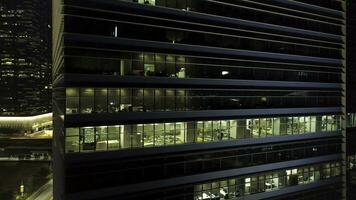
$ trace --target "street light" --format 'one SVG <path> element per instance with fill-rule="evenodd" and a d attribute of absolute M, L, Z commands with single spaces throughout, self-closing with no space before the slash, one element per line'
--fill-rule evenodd
<path fill-rule="evenodd" d="M 21 197 L 25 196 L 24 195 L 24 188 L 23 179 L 21 182 L 20 189 Z"/>

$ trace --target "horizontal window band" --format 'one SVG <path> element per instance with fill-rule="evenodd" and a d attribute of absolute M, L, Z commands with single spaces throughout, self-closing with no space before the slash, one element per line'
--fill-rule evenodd
<path fill-rule="evenodd" d="M 342 59 L 335 59 L 316 57 L 304 56 L 289 54 L 285 54 L 275 53 L 256 51 L 246 50 L 230 49 L 224 48 L 203 46 L 182 44 L 175 43 L 175 44 L 164 42 L 159 42 L 142 40 L 117 38 L 100 36 L 93 36 L 89 35 L 77 34 L 66 33 L 64 36 L 64 46 L 97 47 L 103 47 L 108 48 L 108 45 L 115 49 L 115 46 L 126 46 L 132 48 L 151 49 L 160 49 L 169 50 L 177 52 L 192 52 L 201 54 L 202 53 L 216 54 L 234 56 L 239 56 L 242 58 L 247 58 L 264 59 L 269 61 L 278 59 L 279 60 L 301 63 L 305 63 L 307 62 L 312 63 L 336 65 L 342 65 Z"/>
<path fill-rule="evenodd" d="M 286 71 L 303 72 L 324 73 L 328 73 L 337 75 L 341 75 L 341 68 L 331 67 L 327 67 L 323 66 L 324 69 L 315 70 L 313 69 L 308 68 L 307 70 L 303 69 L 294 69 L 296 68 L 288 69 L 284 64 L 284 68 L 272 67 L 258 67 L 243 65 L 238 65 L 216 64 L 203 63 L 195 62 L 184 62 L 164 61 L 154 61 L 154 63 L 151 63 L 147 62 L 147 64 L 174 64 L 195 67 L 193 66 L 218 67 L 231 68 L 231 69 L 235 68 L 236 69 L 251 69 L 264 70 L 279 71 L 281 70 Z M 142 59 L 138 59 L 118 58 L 120 57 L 115 58 L 111 57 L 95 56 L 89 56 L 71 55 L 69 52 L 68 55 L 64 55 L 64 59 L 68 58 L 72 58 L 77 59 L 75 58 L 83 59 L 81 58 L 88 59 L 100 60 L 117 61 L 125 61 L 140 62 L 144 62 L 144 60 Z M 192 56 L 184 56 L 186 58 L 195 58 Z M 326 71 L 325 68 L 328 68 L 330 71 Z M 332 71 L 329 69 L 333 69 L 336 71 Z M 177 56 L 182 56 L 184 55 L 174 55 Z M 138 51 L 137 51 L 137 53 L 143 53 Z M 69 66 L 65 66 L 71 68 L 70 64 Z M 210 58 L 214 59 L 215 58 L 211 57 Z M 152 53 L 148 53 L 146 54 L 150 54 Z M 174 54 L 170 54 L 168 55 L 172 55 Z"/>
<path fill-rule="evenodd" d="M 129 50 L 111 49 L 107 49 L 88 47 L 83 48 L 78 46 L 66 46 L 64 49 L 64 57 L 80 57 L 82 56 L 81 52 L 86 50 L 98 52 L 118 53 L 135 53 L 156 54 L 169 55 L 178 56 L 182 56 L 188 58 L 195 58 L 208 60 L 221 61 L 244 62 L 253 64 L 272 65 L 281 65 L 285 70 L 287 65 L 293 66 L 295 70 L 302 67 L 307 67 L 308 69 L 315 68 L 320 68 L 325 72 L 324 68 L 327 69 L 331 69 L 336 70 L 340 72 L 342 71 L 342 66 L 333 66 L 313 64 L 295 63 L 282 62 L 277 60 L 275 61 L 268 61 L 248 59 L 233 58 L 223 57 L 219 57 L 212 55 L 211 56 L 207 55 L 190 55 L 186 53 L 179 54 L 179 52 L 173 52 L 168 54 L 164 52 L 163 53 L 157 52 L 152 52 L 152 50 L 148 51 L 138 50 Z M 79 51 L 78 53 L 74 53 L 74 51 Z M 100 58 L 103 58 L 101 55 Z M 108 58 L 110 57 L 103 57 Z"/>
<path fill-rule="evenodd" d="M 120 159 L 139 157 L 143 156 L 146 157 L 153 156 L 162 155 L 163 158 L 168 154 L 175 154 L 182 153 L 189 154 L 188 151 L 192 151 L 196 152 L 201 151 L 218 152 L 224 149 L 237 148 L 249 148 L 258 145 L 276 145 L 288 142 L 299 142 L 304 141 L 317 140 L 341 138 L 341 131 L 334 131 L 330 132 L 315 132 L 293 135 L 272 136 L 256 138 L 246 138 L 223 141 L 200 142 L 162 146 L 150 147 L 135 147 L 92 151 L 82 151 L 72 152 L 68 151 L 71 147 L 66 147 L 68 152 L 66 155 L 67 161 L 74 163 L 78 162 L 78 156 L 81 163 L 88 162 L 98 159 L 97 156 L 104 160 L 109 158 Z M 68 140 L 73 136 L 67 136 Z"/>

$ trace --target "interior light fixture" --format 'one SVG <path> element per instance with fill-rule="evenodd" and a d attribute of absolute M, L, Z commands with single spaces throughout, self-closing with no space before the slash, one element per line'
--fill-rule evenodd
<path fill-rule="evenodd" d="M 227 75 L 231 72 L 227 71 L 223 71 L 220 73 L 224 76 L 225 75 Z"/>

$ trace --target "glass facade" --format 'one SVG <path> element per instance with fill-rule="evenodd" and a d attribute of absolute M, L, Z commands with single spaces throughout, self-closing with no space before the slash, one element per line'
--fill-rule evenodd
<path fill-rule="evenodd" d="M 305 116 L 285 117 L 265 118 L 245 119 L 223 120 L 199 121 L 178 122 L 166 123 L 132 124 L 109 126 L 82 127 L 70 128 L 66 128 L 65 147 L 67 153 L 76 152 L 107 151 L 131 148 L 143 148 L 195 143 L 202 143 L 253 138 L 261 138 L 277 136 L 339 131 L 341 130 L 340 119 L 340 115 L 323 115 L 321 116 Z"/>
<path fill-rule="evenodd" d="M 194 187 L 195 192 L 194 197 L 195 200 L 210 199 L 208 200 L 219 199 L 235 199 L 239 197 L 250 195 L 263 192 L 267 192 L 276 190 L 287 187 L 312 183 L 327 179 L 341 175 L 341 164 L 338 162 L 334 162 L 330 163 L 326 163 L 290 169 L 286 169 L 253 175 L 245 177 L 239 177 L 205 183 L 199 184 Z"/>
<path fill-rule="evenodd" d="M 270 62 L 261 62 L 250 60 L 231 58 L 225 58 L 182 55 L 143 52 L 99 50 L 87 49 L 69 48 L 70 55 L 66 55 L 66 61 L 71 67 L 65 70 L 69 73 L 81 73 L 84 69 L 87 73 L 96 74 L 102 74 L 120 76 L 133 76 L 156 77 L 177 78 L 181 79 L 192 78 L 234 79 L 261 80 L 290 81 L 323 82 L 330 82 L 337 83 L 341 82 L 341 68 L 332 68 L 319 65 L 298 64 Z M 106 57 L 100 57 L 103 53 Z"/>
<path fill-rule="evenodd" d="M 92 0 L 84 2 L 54 0 L 57 4 L 57 29 L 56 66 L 53 72 L 55 80 L 55 100 L 57 121 L 55 145 L 61 146 L 58 161 L 63 163 L 63 183 L 57 183 L 60 195 L 74 199 L 79 192 L 82 198 L 95 198 L 90 195 L 96 193 L 97 198 L 126 200 L 139 199 L 165 200 L 220 199 L 253 199 L 253 194 L 257 194 L 262 199 L 274 198 L 289 191 L 279 189 L 298 185 L 307 190 L 319 191 L 315 183 L 319 181 L 323 188 L 341 185 L 341 170 L 343 161 L 344 101 L 344 34 L 343 30 L 345 19 L 339 3 L 304 0 L 285 1 L 247 0 L 222 0 L 218 1 L 192 0 L 126 0 L 110 1 Z M 326 9 L 318 6 L 333 7 Z"/>
<path fill-rule="evenodd" d="M 84 114 L 110 112 L 110 113 L 121 112 L 139 112 L 162 111 L 183 111 L 206 110 L 244 109 L 251 108 L 283 108 L 292 106 L 295 107 L 333 107 L 339 104 L 341 99 L 338 92 L 328 91 L 295 91 L 273 90 L 269 91 L 263 90 L 229 90 L 195 89 L 151 88 L 66 88 L 66 114 L 72 114 L 79 113 Z"/>

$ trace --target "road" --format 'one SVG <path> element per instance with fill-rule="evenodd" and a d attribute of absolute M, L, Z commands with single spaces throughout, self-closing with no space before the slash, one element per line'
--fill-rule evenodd
<path fill-rule="evenodd" d="M 17 157 L 0 157 L 0 162 L 3 161 L 8 162 L 13 161 L 11 162 L 26 161 L 33 161 L 46 162 L 50 162 L 51 160 L 51 158 L 50 157 L 46 159 L 34 158 L 20 159 Z"/>
<path fill-rule="evenodd" d="M 30 196 L 26 199 L 29 200 L 52 200 L 53 198 L 53 178 L 46 183 L 46 184 L 41 187 Z"/>

